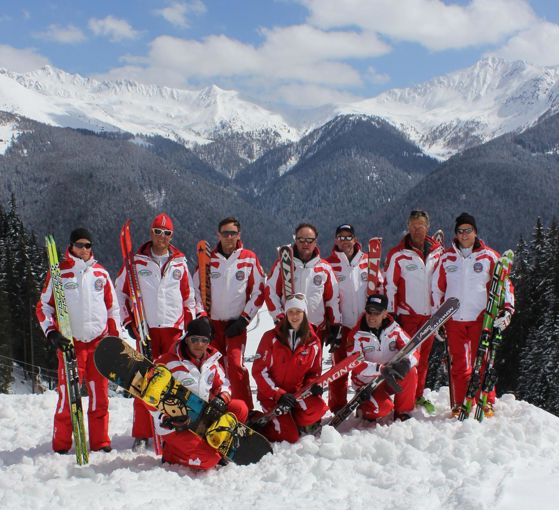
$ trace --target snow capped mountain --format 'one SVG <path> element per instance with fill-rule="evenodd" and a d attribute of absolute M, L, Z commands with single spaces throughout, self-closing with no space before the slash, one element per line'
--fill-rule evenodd
<path fill-rule="evenodd" d="M 15 73 L 0 69 L 0 110 L 16 113 L 50 125 L 77 128 L 84 128 L 96 131 L 126 131 L 136 134 L 160 135 L 190 146 L 209 143 L 215 137 L 235 133 L 251 134 L 257 140 L 260 136 L 273 137 L 282 142 L 297 139 L 299 134 L 285 122 L 281 116 L 240 98 L 238 92 L 224 90 L 214 85 L 198 91 L 148 85 L 127 80 L 113 81 L 101 81 L 67 73 L 46 65 L 39 70 L 24 74 Z"/>
<path fill-rule="evenodd" d="M 443 159 L 470 146 L 482 143 L 507 132 L 522 130 L 532 125 L 541 117 L 559 111 L 559 67 L 539 67 L 520 61 L 510 62 L 494 57 L 489 57 L 481 60 L 471 67 L 448 74 L 410 88 L 390 90 L 372 98 L 350 104 L 338 105 L 333 114 L 358 113 L 383 117 L 403 131 L 428 154 Z"/>

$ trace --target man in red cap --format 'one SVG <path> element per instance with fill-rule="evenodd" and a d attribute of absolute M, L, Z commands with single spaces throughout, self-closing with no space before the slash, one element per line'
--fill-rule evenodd
<path fill-rule="evenodd" d="M 142 245 L 134 257 L 134 263 L 145 310 L 145 314 L 151 340 L 153 360 L 167 352 L 176 341 L 180 339 L 189 322 L 195 317 L 195 296 L 191 277 L 184 254 L 171 244 L 174 230 L 172 219 L 166 214 L 161 212 L 151 223 L 150 240 Z M 116 286 L 120 304 L 122 320 L 128 331 L 138 340 L 137 325 L 133 323 L 130 295 L 129 279 L 124 265 L 116 278 Z M 148 438 L 153 436 L 152 422 L 147 409 L 135 398 L 134 405 L 134 418 L 132 432 L 134 439 L 133 449 L 147 446 Z"/>

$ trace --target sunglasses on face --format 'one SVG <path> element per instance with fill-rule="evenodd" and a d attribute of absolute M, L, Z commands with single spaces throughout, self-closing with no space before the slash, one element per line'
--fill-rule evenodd
<path fill-rule="evenodd" d="M 172 235 L 173 231 L 171 230 L 157 228 L 153 228 L 153 233 L 157 236 L 159 236 L 164 235 L 168 237 Z"/>
<path fill-rule="evenodd" d="M 238 234 L 239 236 L 239 231 L 223 231 L 219 234 L 223 237 L 228 238 L 232 238 L 237 236 Z"/>
<path fill-rule="evenodd" d="M 83 249 L 83 248 L 87 249 L 91 249 L 92 245 L 92 243 L 88 242 L 86 243 L 80 242 L 76 242 L 72 245 L 79 249 Z"/>
<path fill-rule="evenodd" d="M 309 244 L 311 244 L 315 242 L 316 240 L 316 238 L 306 237 L 296 237 L 296 241 L 300 243 Z"/>
<path fill-rule="evenodd" d="M 339 235 L 335 238 L 340 241 L 350 241 L 354 239 L 354 237 L 353 235 L 349 235 L 343 236 L 344 235 Z"/>
<path fill-rule="evenodd" d="M 462 234 L 468 234 L 472 233 L 474 229 L 471 227 L 467 227 L 469 228 L 459 228 L 456 230 L 457 234 L 461 235 Z"/>
<path fill-rule="evenodd" d="M 191 336 L 187 339 L 191 342 L 195 344 L 208 344 L 210 343 L 210 339 L 208 337 L 200 336 Z"/>

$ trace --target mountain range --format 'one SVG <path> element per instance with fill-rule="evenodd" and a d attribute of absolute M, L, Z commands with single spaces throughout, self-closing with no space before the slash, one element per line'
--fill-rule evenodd
<path fill-rule="evenodd" d="M 210 87 L 197 92 L 144 85 L 130 81 L 102 82 L 48 67 L 23 75 L 0 69 L 0 201 L 5 205 L 13 193 L 24 221 L 40 235 L 50 231 L 62 239 L 80 222 L 97 232 L 99 248 L 112 270 L 119 266 L 118 228 L 128 216 L 135 222 L 139 244 L 154 214 L 164 209 L 177 219 L 176 241 L 191 256 L 198 238 L 213 240 L 217 221 L 233 213 L 241 218 L 246 244 L 256 249 L 267 267 L 275 259 L 275 247 L 290 240 L 294 226 L 301 221 L 312 221 L 320 229 L 322 252 L 329 251 L 336 224 L 353 222 L 362 238 L 381 234 L 389 246 L 401 237 L 409 210 L 420 206 L 432 212 L 433 228 L 444 227 L 450 237 L 454 219 L 463 209 L 477 216 L 484 237 L 497 248 L 513 247 L 520 235 L 528 236 L 538 214 L 546 220 L 557 214 L 559 129 L 559 68 L 540 68 L 525 63 L 486 58 L 471 67 L 407 89 L 388 91 L 372 99 L 321 109 L 322 119 L 296 126 L 288 124 L 281 115 L 244 100 L 237 92 Z"/>

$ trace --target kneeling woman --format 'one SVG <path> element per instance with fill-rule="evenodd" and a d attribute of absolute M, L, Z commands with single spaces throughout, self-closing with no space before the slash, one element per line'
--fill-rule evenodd
<path fill-rule="evenodd" d="M 198 396 L 209 402 L 217 418 L 227 411 L 234 413 L 238 421 L 245 422 L 248 414 L 248 408 L 242 400 L 231 400 L 231 392 L 228 380 L 220 363 L 221 353 L 209 345 L 211 337 L 211 330 L 207 321 L 197 319 L 190 322 L 184 337 L 173 346 L 169 352 L 156 359 L 156 368 L 163 364 L 176 379 Z M 202 438 L 190 431 L 180 419 L 175 419 L 153 410 L 156 426 L 156 432 L 162 436 L 163 443 L 162 454 L 164 462 L 181 464 L 196 469 L 210 469 L 220 462 L 221 455 Z"/>
<path fill-rule="evenodd" d="M 265 333 L 260 342 L 257 352 L 257 358 L 253 365 L 252 373 L 257 385 L 257 397 L 265 413 L 277 407 L 281 414 L 272 419 L 261 431 L 270 441 L 287 441 L 293 443 L 297 441 L 301 433 L 310 433 L 317 426 L 328 408 L 320 396 L 323 390 L 318 384 L 312 388 L 312 395 L 300 401 L 295 398 L 294 394 L 321 374 L 322 356 L 322 348 L 320 340 L 315 334 L 307 319 L 307 306 L 304 294 L 296 294 L 287 299 L 285 306 L 286 317 L 279 321 L 275 328 Z"/>

